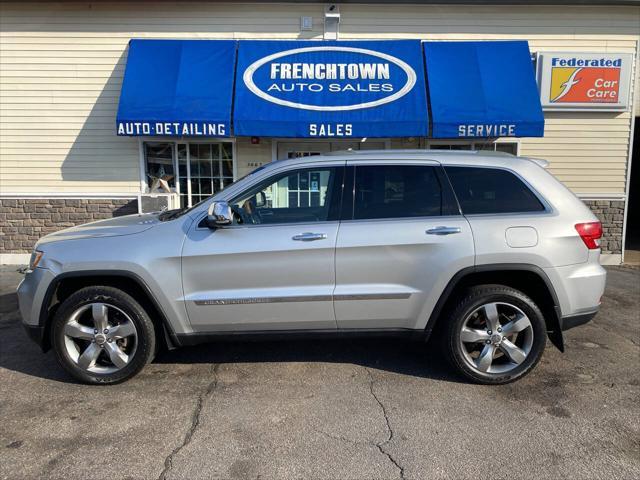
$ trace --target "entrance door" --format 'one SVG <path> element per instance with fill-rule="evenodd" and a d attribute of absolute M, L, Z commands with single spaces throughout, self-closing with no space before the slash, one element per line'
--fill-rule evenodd
<path fill-rule="evenodd" d="M 448 281 L 459 269 L 473 263 L 474 250 L 472 233 L 468 222 L 456 209 L 436 165 L 410 164 L 369 165 L 355 161 L 355 198 L 353 204 L 353 219 L 341 221 L 336 250 L 336 288 L 334 292 L 334 305 L 339 329 L 387 328 L 424 329 L 428 315 Z"/>
<path fill-rule="evenodd" d="M 236 217 L 233 226 L 212 230 L 204 226 L 191 227 L 183 249 L 182 271 L 186 307 L 191 324 L 196 331 L 336 329 L 332 298 L 335 281 L 335 245 L 338 228 L 338 211 L 344 166 L 314 165 L 311 167 L 296 167 L 273 176 L 230 200 Z"/>

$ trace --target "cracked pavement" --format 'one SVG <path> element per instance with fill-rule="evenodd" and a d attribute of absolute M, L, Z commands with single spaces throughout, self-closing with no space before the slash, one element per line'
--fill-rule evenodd
<path fill-rule="evenodd" d="M 294 341 L 259 343 L 218 343 L 163 353 L 135 379 L 113 387 L 94 387 L 75 384 L 57 365 L 51 353 L 43 355 L 21 330 L 14 291 L 21 276 L 12 268 L 2 267 L 0 283 L 0 479 L 44 478 L 203 479 L 298 479 L 535 478 L 640 478 L 640 269 L 609 268 L 609 281 L 601 313 L 590 324 L 567 332 L 567 352 L 562 354 L 549 345 L 537 370 L 519 382 L 501 387 L 476 386 L 459 381 L 430 346 L 396 340 Z"/>

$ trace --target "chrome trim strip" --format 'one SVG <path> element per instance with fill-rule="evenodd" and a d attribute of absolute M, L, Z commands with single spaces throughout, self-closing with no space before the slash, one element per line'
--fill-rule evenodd
<path fill-rule="evenodd" d="M 356 300 L 376 300 L 399 299 L 407 299 L 411 297 L 411 293 L 373 293 L 371 294 L 351 294 L 335 295 L 334 298 L 335 301 Z"/>
<path fill-rule="evenodd" d="M 195 305 L 228 305 L 251 304 L 277 303 L 298 302 L 329 301 L 333 300 L 331 295 L 310 295 L 308 296 L 294 296 L 272 297 L 254 297 L 240 298 L 218 299 L 195 300 Z"/>
<path fill-rule="evenodd" d="M 326 295 L 293 296 L 273 297 L 258 297 L 196 300 L 195 304 L 201 306 L 230 305 L 262 304 L 269 303 L 306 302 L 326 301 L 373 300 L 400 299 L 409 299 L 412 293 L 375 293 L 373 294 L 360 294 Z"/>

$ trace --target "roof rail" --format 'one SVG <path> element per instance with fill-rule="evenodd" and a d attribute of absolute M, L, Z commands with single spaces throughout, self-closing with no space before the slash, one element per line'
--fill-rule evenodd
<path fill-rule="evenodd" d="M 356 155 L 387 154 L 391 152 L 406 155 L 414 154 L 415 155 L 434 154 L 441 155 L 474 155 L 501 156 L 514 157 L 514 155 L 506 152 L 486 150 L 450 150 L 428 149 L 387 149 L 385 150 L 344 150 L 328 152 L 323 155 L 328 156 Z"/>

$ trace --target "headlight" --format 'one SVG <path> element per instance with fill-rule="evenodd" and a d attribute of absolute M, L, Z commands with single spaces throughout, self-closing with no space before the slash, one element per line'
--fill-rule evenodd
<path fill-rule="evenodd" d="M 43 252 L 35 250 L 34 250 L 30 258 L 29 266 L 29 270 L 33 270 L 37 267 L 41 260 L 43 255 Z"/>

